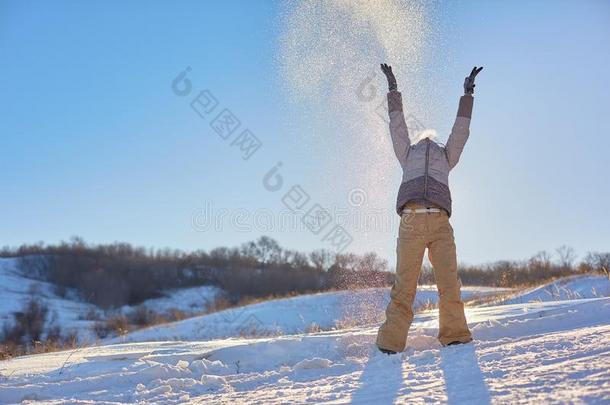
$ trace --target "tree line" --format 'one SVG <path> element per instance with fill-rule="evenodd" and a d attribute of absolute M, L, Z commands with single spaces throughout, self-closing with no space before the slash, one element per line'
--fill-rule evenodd
<path fill-rule="evenodd" d="M 118 243 L 94 245 L 86 243 L 82 238 L 74 237 L 70 241 L 48 246 L 41 243 L 21 246 L 17 248 L 3 248 L 0 252 L 1 257 L 18 257 L 18 269 L 25 276 L 50 282 L 56 285 L 58 294 L 63 296 L 69 288 L 77 290 L 83 300 L 105 308 L 139 304 L 144 300 L 161 296 L 164 290 L 205 285 L 213 285 L 222 288 L 230 302 L 235 303 L 247 297 L 260 297 L 322 291 L 332 289 L 385 286 L 393 282 L 393 274 L 388 269 L 387 261 L 372 253 L 357 255 L 352 253 L 334 254 L 327 250 L 317 250 L 307 253 L 282 248 L 274 239 L 265 236 L 234 248 L 220 247 L 209 251 L 200 250 L 192 252 L 170 249 L 148 249 L 125 243 Z"/>
<path fill-rule="evenodd" d="M 199 250 L 193 252 L 171 249 L 150 249 L 135 247 L 128 243 L 90 244 L 78 237 L 55 245 L 33 244 L 12 248 L 6 247 L 0 250 L 0 257 L 17 257 L 19 270 L 26 276 L 54 283 L 60 296 L 70 288 L 77 291 L 83 300 L 107 308 L 138 304 L 147 299 L 160 296 L 164 290 L 204 285 L 218 286 L 226 292 L 226 299 L 234 304 L 246 298 L 276 296 L 341 289 L 390 286 L 394 280 L 394 272 L 389 270 L 387 261 L 372 252 L 359 255 L 352 253 L 337 254 L 321 249 L 306 253 L 283 248 L 278 242 L 266 235 L 236 247 L 219 247 L 209 251 Z M 610 253 L 588 253 L 582 261 L 577 263 L 573 249 L 563 246 L 557 250 L 555 257 L 548 253 L 541 252 L 524 261 L 504 261 L 474 266 L 460 266 L 459 274 L 464 285 L 479 285 L 505 287 L 535 284 L 566 275 L 587 272 L 607 272 L 610 267 Z M 419 280 L 423 284 L 434 284 L 433 271 L 425 265 Z"/>

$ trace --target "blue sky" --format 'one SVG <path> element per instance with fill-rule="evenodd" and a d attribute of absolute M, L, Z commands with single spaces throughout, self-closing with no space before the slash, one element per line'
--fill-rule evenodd
<path fill-rule="evenodd" d="M 138 245 L 192 249 L 233 246 L 267 233 L 291 249 L 310 250 L 329 246 L 306 229 L 263 225 L 282 209 L 281 194 L 268 191 L 262 184 L 263 175 L 280 160 L 286 185 L 299 184 L 317 201 L 328 206 L 350 191 L 351 161 L 316 140 L 337 136 L 341 129 L 289 99 L 278 68 L 278 50 L 283 21 L 291 6 L 270 2 L 32 2 L 6 1 L 0 2 L 0 78 L 1 138 L 0 181 L 2 185 L 0 246 L 40 241 L 53 243 L 77 234 L 92 242 L 127 241 Z M 427 47 L 423 78 L 433 100 L 409 100 L 405 102 L 433 123 L 443 138 L 452 125 L 464 75 L 476 64 L 486 67 L 479 77 L 470 139 L 460 164 L 450 177 L 454 202 L 453 223 L 461 262 L 478 263 L 500 259 L 519 259 L 566 244 L 575 248 L 578 254 L 610 249 L 608 154 L 610 147 L 610 6 L 605 2 L 540 1 L 535 3 L 477 2 L 435 3 L 426 10 L 436 33 Z M 208 88 L 218 100 L 220 108 L 229 108 L 264 144 L 250 160 L 242 160 L 239 150 L 222 139 L 188 106 L 193 94 Z M 395 234 L 392 229 L 364 232 L 346 227 L 355 240 L 348 249 L 360 253 L 371 249 L 394 262 Z M 386 160 L 370 162 L 377 172 L 388 172 L 388 199 L 378 207 L 392 222 L 399 219 L 392 211 L 400 173 L 389 148 Z M 202 232 L 193 228 L 192 216 L 207 205 L 224 225 Z M 172 80 L 188 65 L 194 90 L 190 97 L 177 97 L 171 90 Z M 241 214 L 258 218 L 250 228 L 228 224 Z M 320 110 L 334 100 L 320 100 Z M 376 66 L 380 61 L 361 61 Z"/>

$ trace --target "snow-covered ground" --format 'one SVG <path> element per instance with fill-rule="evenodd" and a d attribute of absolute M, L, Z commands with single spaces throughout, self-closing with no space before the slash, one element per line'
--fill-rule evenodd
<path fill-rule="evenodd" d="M 169 340 L 204 340 L 243 336 L 263 336 L 300 333 L 374 324 L 383 319 L 385 309 L 389 301 L 389 288 L 373 288 L 350 291 L 339 291 L 307 295 L 268 301 L 191 318 L 177 322 L 139 330 L 128 335 L 110 340 L 111 343 Z M 439 301 L 436 286 L 419 286 L 413 307 L 419 308 Z M 502 289 L 486 287 L 462 287 L 462 299 L 480 298 L 506 291 Z"/>
<path fill-rule="evenodd" d="M 467 317 L 475 339 L 473 344 L 442 348 L 436 340 L 438 315 L 435 309 L 417 314 L 404 353 L 394 356 L 383 355 L 374 348 L 374 340 L 380 318 L 369 325 L 319 332 L 267 337 L 197 340 L 185 335 L 183 341 L 149 341 L 113 344 L 18 358 L 0 363 L 0 403 L 16 403 L 27 399 L 49 403 L 100 402 L 111 403 L 343 403 L 348 402 L 368 404 L 442 402 L 471 404 L 486 403 L 610 403 L 610 298 L 577 298 L 571 295 L 569 300 L 546 299 L 491 306 L 467 307 Z M 587 290 L 591 283 L 605 285 L 607 278 L 571 280 L 573 286 Z M 290 318 L 296 312 L 276 302 L 269 308 Z M 194 331 L 181 322 L 169 333 Z M 241 310 L 262 315 L 260 303 Z M 346 308 L 358 308 L 358 304 L 344 297 Z M 329 301 L 332 295 L 317 294 L 310 297 Z M 298 305 L 308 305 L 306 297 L 296 297 Z M 330 314 L 320 309 L 315 315 L 324 319 Z M 153 336 L 139 338 L 162 338 L 161 332 L 154 332 Z M 374 299 L 376 290 L 368 290 Z M 133 333 L 128 339 L 138 340 Z"/>
<path fill-rule="evenodd" d="M 408 342 L 408 348 L 402 355 L 386 356 L 374 350 L 375 327 L 345 329 L 337 331 L 269 338 L 219 340 L 192 342 L 149 342 L 109 345 L 20 358 L 0 363 L 0 403 L 17 403 L 25 399 L 56 403 L 82 401 L 169 403 L 305 403 L 309 402 L 400 403 L 446 402 L 461 403 L 608 403 L 610 399 L 610 324 L 610 298 L 598 298 L 469 308 L 467 313 L 475 339 L 474 344 L 441 348 L 436 339 L 436 310 L 417 315 Z"/>

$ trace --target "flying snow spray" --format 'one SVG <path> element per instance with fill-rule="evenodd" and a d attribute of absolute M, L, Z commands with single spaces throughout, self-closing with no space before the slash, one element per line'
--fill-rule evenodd
<path fill-rule="evenodd" d="M 393 215 L 387 208 L 393 205 L 400 175 L 392 149 L 388 126 L 387 99 L 387 83 L 379 64 L 385 62 L 393 66 L 407 108 L 414 106 L 418 100 L 425 99 L 422 76 L 426 74 L 426 42 L 431 31 L 425 3 L 418 1 L 384 0 L 313 0 L 290 3 L 283 16 L 278 56 L 280 75 L 287 94 L 298 111 L 315 111 L 309 124 L 314 130 L 302 135 L 305 144 L 323 145 L 325 156 L 325 169 L 329 174 L 326 181 L 332 181 L 335 189 L 360 189 L 366 192 L 366 207 L 383 208 L 389 215 Z M 370 232 L 360 232 L 357 236 L 372 250 L 385 250 L 392 230 L 381 229 Z M 422 119 L 412 115 L 410 119 L 423 130 L 427 128 Z M 352 249 L 364 249 L 360 243 Z M 316 131 L 316 126 L 324 128 Z"/>

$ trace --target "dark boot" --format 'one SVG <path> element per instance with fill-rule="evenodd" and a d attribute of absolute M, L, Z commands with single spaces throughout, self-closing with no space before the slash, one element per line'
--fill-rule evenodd
<path fill-rule="evenodd" d="M 468 342 L 455 341 L 451 342 L 444 346 L 448 346 L 457 345 L 469 343 L 469 342 Z"/>
<path fill-rule="evenodd" d="M 397 354 L 397 352 L 395 351 L 390 350 L 379 347 L 377 348 L 383 353 L 389 355 Z"/>

